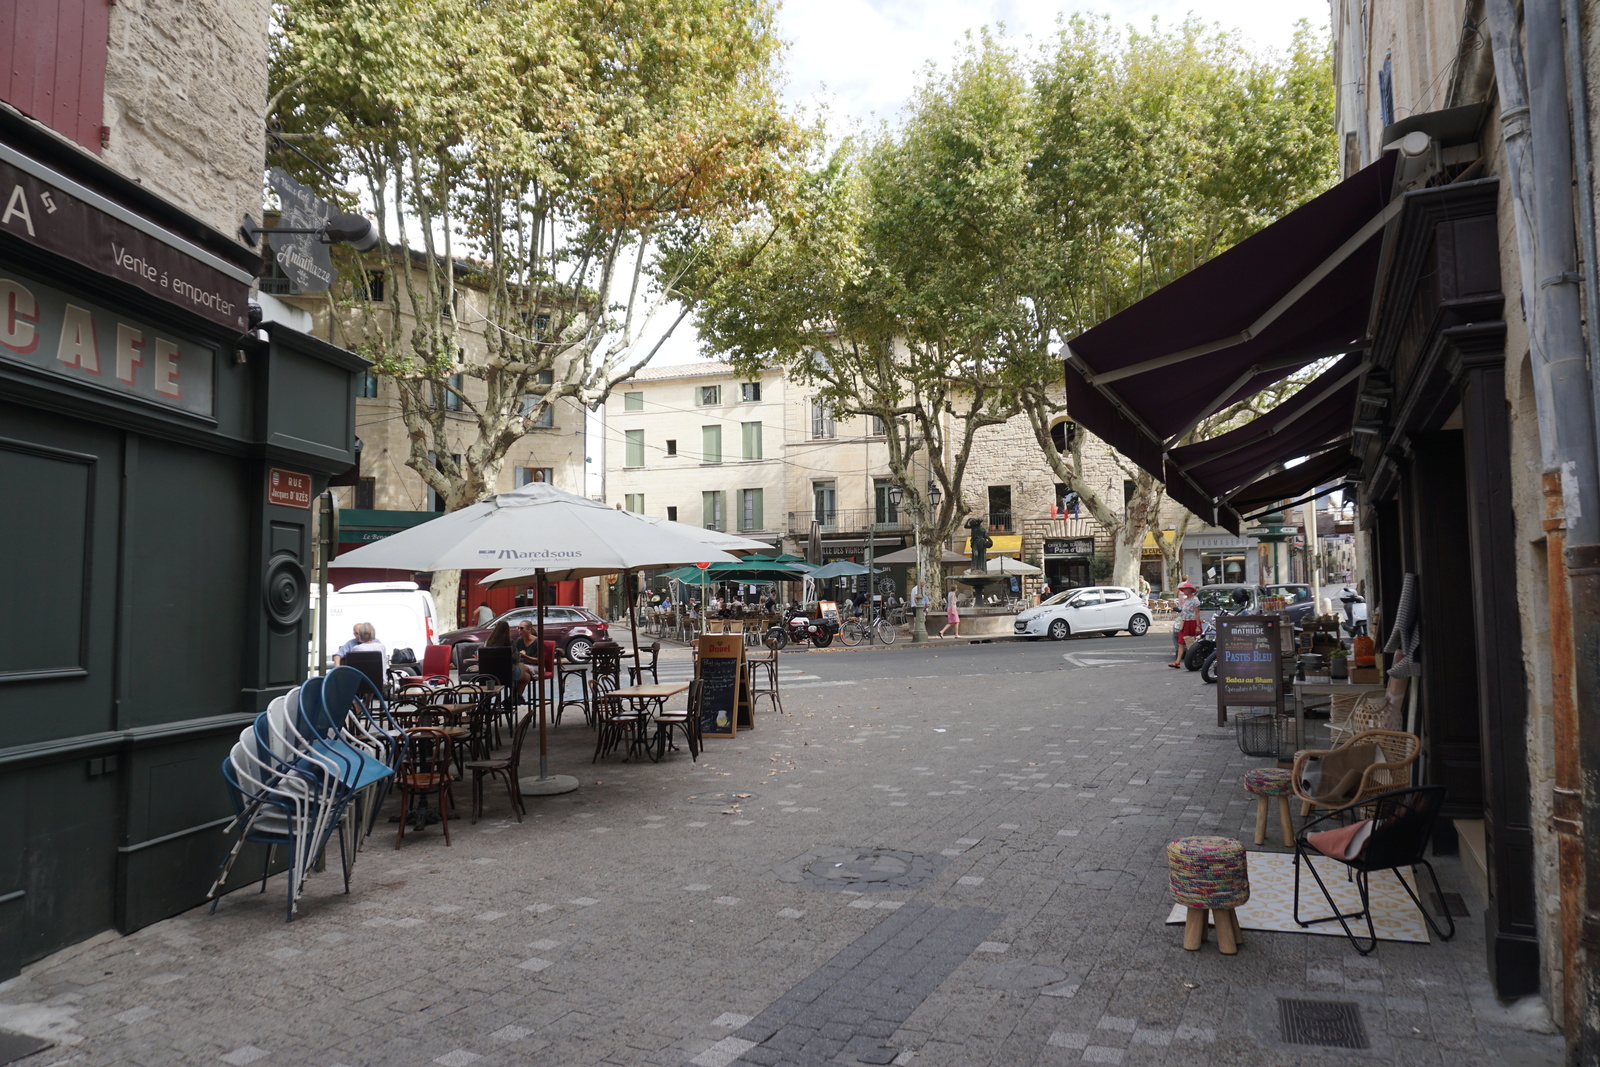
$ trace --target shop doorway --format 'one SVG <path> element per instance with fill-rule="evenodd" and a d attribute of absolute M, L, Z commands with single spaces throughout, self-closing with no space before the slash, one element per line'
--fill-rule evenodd
<path fill-rule="evenodd" d="M 1044 561 L 1045 577 L 1052 591 L 1058 592 L 1064 589 L 1086 586 L 1091 583 L 1090 561 L 1086 558 L 1046 557 Z"/>

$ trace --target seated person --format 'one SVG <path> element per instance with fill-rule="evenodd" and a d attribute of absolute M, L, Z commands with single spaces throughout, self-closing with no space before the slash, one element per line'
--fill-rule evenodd
<path fill-rule="evenodd" d="M 354 639 L 345 643 L 334 657 L 334 662 L 337 666 L 344 656 L 351 652 L 366 651 L 376 651 L 382 654 L 384 672 L 389 668 L 389 651 L 384 644 L 376 639 L 374 626 L 369 622 L 355 624 L 353 631 Z"/>

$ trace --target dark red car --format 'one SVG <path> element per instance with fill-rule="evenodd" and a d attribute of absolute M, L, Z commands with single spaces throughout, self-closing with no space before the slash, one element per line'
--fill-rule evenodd
<path fill-rule="evenodd" d="M 582 607 L 554 605 L 547 605 L 545 609 L 545 639 L 555 641 L 559 652 L 572 662 L 588 661 L 594 642 L 608 640 L 608 624 L 595 614 Z M 536 607 L 515 608 L 497 617 L 486 626 L 460 629 L 440 635 L 436 642 L 453 646 L 465 642 L 482 643 L 501 620 L 507 621 L 514 637 L 519 623 L 525 619 L 537 625 L 538 611 Z"/>

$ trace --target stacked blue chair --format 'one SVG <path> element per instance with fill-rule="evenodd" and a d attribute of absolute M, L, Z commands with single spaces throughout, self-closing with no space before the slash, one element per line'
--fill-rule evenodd
<path fill-rule="evenodd" d="M 388 712 L 380 693 L 359 670 L 341 666 L 325 677 L 309 678 L 300 688 L 275 699 L 241 735 L 221 768 L 236 815 L 225 831 L 239 833 L 208 896 L 216 897 L 246 841 L 268 846 L 262 890 L 275 848 L 281 845 L 289 850 L 287 919 L 292 920 L 307 877 L 320 860 L 332 835 L 338 834 L 346 893 L 355 852 L 372 828 L 405 751 L 405 735 Z"/>

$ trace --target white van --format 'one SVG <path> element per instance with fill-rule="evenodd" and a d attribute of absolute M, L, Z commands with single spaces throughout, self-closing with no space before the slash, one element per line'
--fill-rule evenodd
<path fill-rule="evenodd" d="M 330 590 L 328 600 L 327 645 L 328 665 L 332 665 L 331 656 L 350 638 L 354 625 L 369 621 L 374 627 L 377 639 L 385 645 L 391 655 L 399 648 L 410 648 L 418 665 L 423 661 L 425 648 L 435 642 L 437 613 L 431 594 L 412 582 L 355 583 L 338 590 Z"/>

